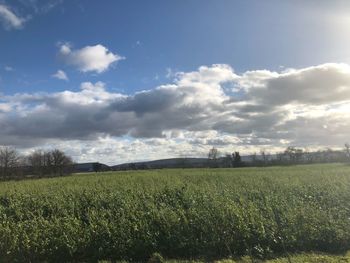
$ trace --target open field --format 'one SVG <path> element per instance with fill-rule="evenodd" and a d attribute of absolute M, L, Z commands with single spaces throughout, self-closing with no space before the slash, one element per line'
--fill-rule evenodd
<path fill-rule="evenodd" d="M 349 259 L 340 255 L 350 249 L 350 166 L 341 164 L 313 165 L 286 167 L 229 169 L 185 169 L 117 172 L 94 174 L 84 174 L 61 178 L 0 182 L 0 262 L 39 262 L 43 261 L 56 262 L 94 262 L 104 260 L 146 261 L 154 252 L 158 252 L 168 259 L 195 259 L 207 261 L 232 257 L 237 259 L 241 257 L 263 259 L 275 258 L 292 254 L 315 251 L 338 254 L 333 262 L 345 262 Z M 293 258 L 293 262 L 298 262 L 298 256 Z M 284 260 L 270 262 L 288 262 Z"/>

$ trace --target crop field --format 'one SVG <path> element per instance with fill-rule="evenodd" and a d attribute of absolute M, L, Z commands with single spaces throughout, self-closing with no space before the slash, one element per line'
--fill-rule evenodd
<path fill-rule="evenodd" d="M 260 259 L 286 258 L 290 255 L 308 253 L 321 253 L 334 254 L 339 258 L 350 249 L 350 165 L 337 164 L 282 167 L 226 169 L 180 169 L 114 172 L 75 175 L 59 178 L 54 178 L 4 182 L 0 182 L 0 262 L 52 262 L 147 261 L 153 253 L 157 252 L 167 259 L 176 260 L 186 260 L 211 261 L 230 258 L 237 261 L 241 258 Z"/>

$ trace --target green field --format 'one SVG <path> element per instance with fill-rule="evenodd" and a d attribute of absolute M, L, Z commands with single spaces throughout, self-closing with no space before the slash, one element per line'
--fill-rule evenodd
<path fill-rule="evenodd" d="M 333 259 L 348 260 L 342 254 L 350 249 L 350 166 L 342 164 L 332 165 L 311 165 L 283 167 L 227 169 L 185 169 L 115 172 L 74 175 L 69 177 L 6 182 L 0 183 L 0 262 L 95 262 L 104 260 L 111 261 L 146 261 L 154 252 L 158 252 L 166 259 L 188 259 L 207 261 L 231 258 L 236 260 L 253 259 L 271 259 L 301 253 L 319 252 L 338 255 Z"/>

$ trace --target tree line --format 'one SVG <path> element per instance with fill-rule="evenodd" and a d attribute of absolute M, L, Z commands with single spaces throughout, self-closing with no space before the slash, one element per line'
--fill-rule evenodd
<path fill-rule="evenodd" d="M 21 178 L 25 176 L 41 177 L 48 176 L 62 176 L 71 173 L 73 170 L 73 163 L 72 158 L 63 152 L 57 149 L 47 151 L 41 150 L 37 150 L 27 155 L 22 155 L 14 148 L 5 146 L 0 148 L 0 179 Z"/>
<path fill-rule="evenodd" d="M 240 152 L 236 151 L 222 155 L 216 147 L 209 150 L 207 162 L 199 164 L 193 164 L 185 162 L 187 158 L 180 158 L 176 168 L 205 167 L 210 167 L 214 168 L 225 167 L 264 166 L 320 163 L 343 162 L 350 162 L 350 144 L 345 144 L 343 150 L 334 150 L 330 148 L 317 151 L 310 151 L 305 148 L 301 148 L 289 146 L 283 151 L 272 154 L 268 153 L 265 149 L 260 150 L 259 154 L 255 153 L 242 159 Z M 57 149 L 47 151 L 41 150 L 37 150 L 27 155 L 21 155 L 15 148 L 3 146 L 0 146 L 0 179 L 6 179 L 28 177 L 38 177 L 61 176 L 74 172 L 74 164 L 71 157 L 62 151 Z M 142 164 L 137 166 L 133 163 L 124 169 L 148 169 L 147 164 Z M 93 163 L 93 171 L 97 172 L 102 170 L 102 164 L 98 163 Z"/>
<path fill-rule="evenodd" d="M 208 151 L 208 167 L 232 167 L 255 166 L 285 165 L 301 164 L 324 163 L 346 162 L 350 162 L 350 144 L 346 143 L 343 150 L 336 150 L 329 148 L 316 151 L 310 151 L 306 148 L 301 148 L 289 146 L 283 151 L 271 154 L 264 149 L 261 149 L 259 153 L 254 153 L 246 157 L 246 161 L 242 161 L 241 154 L 237 151 L 223 155 L 214 147 Z"/>

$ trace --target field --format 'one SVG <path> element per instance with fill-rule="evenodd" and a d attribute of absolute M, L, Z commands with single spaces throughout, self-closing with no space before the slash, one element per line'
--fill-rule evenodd
<path fill-rule="evenodd" d="M 114 172 L 76 175 L 60 178 L 0 182 L 0 262 L 67 262 L 130 261 L 147 261 L 154 252 L 159 252 L 165 259 L 210 261 L 228 258 L 250 262 L 254 260 L 284 257 L 284 261 L 275 260 L 270 262 L 292 262 L 303 262 L 291 255 L 318 252 L 338 255 L 323 257 L 344 262 L 349 258 L 341 255 L 350 249 L 350 166 L 342 164 L 311 165 L 283 167 L 227 169 L 185 169 Z"/>

